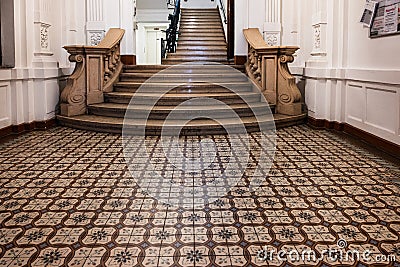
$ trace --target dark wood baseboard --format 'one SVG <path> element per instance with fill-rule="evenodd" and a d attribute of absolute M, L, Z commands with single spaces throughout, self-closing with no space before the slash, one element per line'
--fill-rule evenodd
<path fill-rule="evenodd" d="M 247 61 L 247 56 L 236 56 L 238 55 L 234 56 L 234 64 L 237 65 L 244 65 Z"/>
<path fill-rule="evenodd" d="M 46 130 L 51 128 L 57 125 L 56 119 L 54 118 L 46 121 L 38 121 L 16 125 L 9 126 L 2 129 L 0 129 L 0 139 L 14 135 L 19 135 L 28 132 L 36 130 Z"/>
<path fill-rule="evenodd" d="M 121 60 L 124 65 L 136 65 L 136 55 L 121 55 Z"/>
<path fill-rule="evenodd" d="M 310 117 L 308 117 L 307 121 L 309 125 L 315 128 L 322 129 L 329 129 L 338 131 L 346 133 L 352 137 L 362 141 L 367 144 L 392 156 L 396 158 L 400 158 L 399 152 L 400 150 L 400 145 L 393 143 L 382 138 L 355 127 L 349 124 L 345 123 L 334 122 L 326 120 L 317 119 Z"/>

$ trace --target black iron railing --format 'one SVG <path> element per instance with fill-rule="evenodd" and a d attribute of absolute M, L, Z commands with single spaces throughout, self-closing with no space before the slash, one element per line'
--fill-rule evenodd
<path fill-rule="evenodd" d="M 227 14 L 225 6 L 223 0 L 219 0 L 220 6 L 220 8 L 222 12 L 224 19 L 224 23 L 227 24 Z"/>
<path fill-rule="evenodd" d="M 170 7 L 175 7 L 176 3 L 176 0 L 167 0 L 167 6 Z"/>
<path fill-rule="evenodd" d="M 174 53 L 176 52 L 177 40 L 179 23 L 181 10 L 181 2 L 180 0 L 176 0 L 175 2 L 175 6 L 174 13 L 169 15 L 169 20 L 171 21 L 169 27 L 165 32 L 166 32 L 166 39 L 161 39 L 162 50 L 161 52 L 162 58 L 166 58 L 167 54 L 170 53 Z"/>

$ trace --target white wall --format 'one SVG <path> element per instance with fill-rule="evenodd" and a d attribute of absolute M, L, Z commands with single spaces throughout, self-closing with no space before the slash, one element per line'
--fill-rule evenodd
<path fill-rule="evenodd" d="M 269 45 L 280 45 L 282 36 L 281 14 L 282 12 L 281 6 L 282 4 L 282 0 L 235 0 L 235 55 L 240 56 L 244 56 L 248 54 L 248 46 L 243 34 L 243 29 L 252 28 L 258 28 L 263 34 L 264 38 Z M 300 0 L 291 0 L 295 2 Z"/>
<path fill-rule="evenodd" d="M 133 5 L 132 0 L 36 0 L 14 0 L 15 68 L 11 69 L 0 69 L 0 129 L 12 125 L 19 125 L 36 121 L 45 121 L 55 117 L 59 100 L 60 91 L 64 86 L 65 77 L 72 72 L 73 66 L 68 60 L 68 55 L 62 47 L 66 45 L 77 44 L 90 44 L 91 34 L 98 33 L 102 36 L 109 27 L 121 27 L 127 30 L 122 46 L 122 54 L 134 54 Z M 86 9 L 90 6 L 91 10 Z"/>
<path fill-rule="evenodd" d="M 317 119 L 346 123 L 397 144 L 400 144 L 400 55 L 399 51 L 400 35 L 374 39 L 368 39 L 368 29 L 363 27 L 359 20 L 362 14 L 365 0 L 306 0 L 302 1 L 290 0 L 283 0 L 283 34 L 282 39 L 284 45 L 297 45 L 301 47 L 295 62 L 291 68 L 294 73 L 305 80 L 306 102 L 308 106 L 310 116 Z M 298 2 L 295 7 L 294 1 Z"/>

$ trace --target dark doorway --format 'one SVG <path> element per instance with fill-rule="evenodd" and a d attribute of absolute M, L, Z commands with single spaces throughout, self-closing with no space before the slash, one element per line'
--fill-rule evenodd
<path fill-rule="evenodd" d="M 234 54 L 235 30 L 235 0 L 228 0 L 227 3 L 227 23 L 228 23 L 227 28 L 227 32 L 228 32 L 227 36 L 227 40 L 228 48 L 227 46 L 228 59 L 232 59 L 234 58 Z"/>

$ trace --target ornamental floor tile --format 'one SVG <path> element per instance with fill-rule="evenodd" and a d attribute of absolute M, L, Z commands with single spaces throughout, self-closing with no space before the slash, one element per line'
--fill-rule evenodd
<path fill-rule="evenodd" d="M 259 148 L 260 134 L 249 135 L 251 150 L 230 145 L 226 136 L 209 136 L 215 143 L 216 150 L 199 145 L 203 137 L 182 137 L 179 142 L 183 147 L 184 163 L 188 171 L 179 170 L 167 160 L 159 137 L 149 137 L 143 142 L 130 142 L 129 153 L 136 153 L 132 159 L 125 160 L 121 136 L 83 131 L 60 127 L 43 132 L 33 132 L 0 144 L 0 266 L 172 266 L 176 267 L 247 266 L 400 266 L 400 166 L 350 142 L 331 132 L 314 130 L 306 126 L 296 126 L 277 131 L 276 150 L 272 168 L 256 172 L 261 149 Z M 250 155 L 248 164 L 225 171 L 231 159 L 246 155 Z M 195 173 L 196 159 L 207 168 L 203 171 Z M 251 188 L 251 182 L 258 179 L 261 183 L 258 188 Z M 171 179 L 161 179 L 155 176 L 158 171 Z M 345 253 L 360 257 L 355 260 L 344 257 Z M 234 176 L 242 171 L 242 178 L 235 182 Z M 206 199 L 214 199 L 210 204 L 200 206 Z M 150 158 L 140 149 L 145 145 Z M 154 177 L 141 184 L 143 177 Z M 233 136 L 234 140 L 241 141 L 243 137 Z M 174 155 L 169 160 L 181 160 Z M 181 187 L 179 183 L 185 184 L 187 188 Z M 230 190 L 224 191 L 229 184 Z"/>

